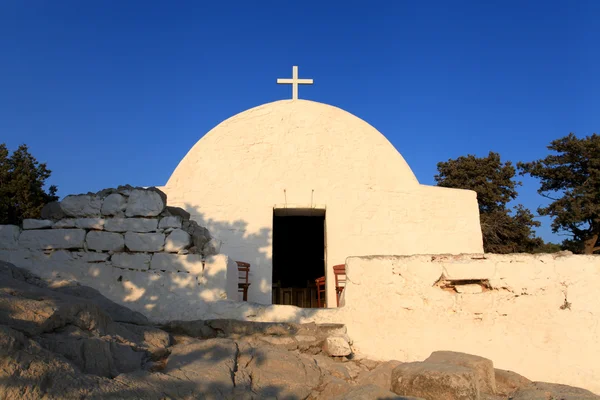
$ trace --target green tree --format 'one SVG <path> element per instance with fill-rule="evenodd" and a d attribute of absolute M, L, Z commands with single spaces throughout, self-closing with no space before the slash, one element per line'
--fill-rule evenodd
<path fill-rule="evenodd" d="M 539 160 L 518 164 L 522 174 L 528 174 L 539 179 L 541 184 L 538 193 L 552 201 L 548 206 L 537 209 L 540 215 L 549 216 L 553 219 L 552 226 L 553 233 L 562 232 L 572 237 L 563 242 L 563 246 L 571 251 L 589 254 L 600 251 L 600 135 L 595 134 L 579 139 L 572 132 L 565 137 L 552 141 L 547 148 L 556 153 Z"/>
<path fill-rule="evenodd" d="M 473 190 L 477 193 L 484 246 L 485 252 L 498 253 L 532 252 L 543 244 L 542 240 L 536 237 L 533 228 L 540 225 L 529 210 L 518 204 L 512 211 L 506 205 L 517 197 L 516 187 L 522 183 L 514 180 L 517 171 L 510 161 L 502 162 L 499 154 L 491 151 L 488 156 L 479 158 L 472 155 L 463 156 L 443 162 L 437 164 L 438 174 L 434 176 L 438 186 Z"/>
<path fill-rule="evenodd" d="M 47 168 L 45 163 L 40 163 L 30 154 L 27 146 L 23 144 L 9 156 L 9 151 L 3 142 L 0 146 L 0 224 L 20 224 L 24 218 L 39 218 L 43 206 L 49 202 L 58 200 L 56 186 L 49 186 L 47 193 L 44 189 L 45 180 L 49 178 L 51 171 Z"/>

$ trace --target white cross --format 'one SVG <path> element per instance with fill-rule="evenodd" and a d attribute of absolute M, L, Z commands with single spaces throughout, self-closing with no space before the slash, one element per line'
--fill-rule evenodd
<path fill-rule="evenodd" d="M 286 79 L 278 78 L 277 81 L 278 84 L 292 84 L 292 99 L 298 99 L 298 84 L 313 84 L 313 79 L 298 79 L 298 67 L 293 65 L 293 74 L 292 79 Z"/>

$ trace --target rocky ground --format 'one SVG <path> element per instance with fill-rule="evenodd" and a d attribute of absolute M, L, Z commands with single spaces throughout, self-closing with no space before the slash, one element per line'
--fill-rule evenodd
<path fill-rule="evenodd" d="M 462 353 L 436 352 L 423 362 L 403 363 L 397 361 L 375 362 L 351 354 L 351 341 L 342 325 L 263 323 L 222 320 L 181 322 L 175 321 L 160 327 L 152 326 L 144 316 L 111 302 L 93 289 L 70 282 L 48 282 L 8 263 L 0 262 L 0 399 L 314 399 L 359 399 L 500 400 L 600 399 L 589 391 L 562 385 L 533 382 L 513 372 L 494 369 L 491 360 Z"/>

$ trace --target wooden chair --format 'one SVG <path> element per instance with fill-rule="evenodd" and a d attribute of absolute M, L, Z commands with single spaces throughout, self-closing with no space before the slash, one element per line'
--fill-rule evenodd
<path fill-rule="evenodd" d="M 341 294 L 345 286 L 346 282 L 346 277 L 345 264 L 341 264 L 339 265 L 335 265 L 333 268 L 335 279 L 336 298 L 337 302 L 337 306 L 339 307 L 339 305 Z"/>
<path fill-rule="evenodd" d="M 317 307 L 320 308 L 324 308 L 325 306 L 325 276 L 321 276 L 323 277 L 320 277 L 315 280 L 317 295 Z"/>
<path fill-rule="evenodd" d="M 247 301 L 248 289 L 250 285 L 249 280 L 249 274 L 250 264 L 245 262 L 236 261 L 238 268 L 239 275 L 238 289 L 238 293 L 243 293 L 243 301 Z"/>

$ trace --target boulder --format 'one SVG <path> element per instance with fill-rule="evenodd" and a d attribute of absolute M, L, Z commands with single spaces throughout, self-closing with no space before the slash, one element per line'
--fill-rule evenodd
<path fill-rule="evenodd" d="M 159 226 L 157 226 L 161 229 L 174 228 L 181 228 L 182 226 L 182 218 L 179 216 L 175 215 L 173 216 L 166 216 L 160 219 Z"/>
<path fill-rule="evenodd" d="M 41 219 L 47 219 L 55 221 L 61 219 L 65 217 L 65 213 L 63 211 L 61 207 L 60 202 L 56 201 L 45 204 L 41 211 Z"/>
<path fill-rule="evenodd" d="M 336 356 L 338 357 L 351 355 L 352 351 L 349 344 L 346 339 L 342 337 L 337 336 L 335 337 L 328 337 L 325 341 L 323 347 L 324 352 L 331 356 Z"/>
<path fill-rule="evenodd" d="M 464 353 L 448 351 L 435 351 L 424 361 L 426 362 L 446 364 L 451 364 L 468 368 L 472 370 L 475 374 L 479 389 L 482 393 L 495 394 L 496 392 L 495 373 L 492 361 L 488 359 L 474 355 Z"/>
<path fill-rule="evenodd" d="M 105 220 L 104 228 L 106 231 L 117 232 L 131 232 L 146 233 L 156 231 L 158 223 L 158 219 L 146 218 L 110 218 Z"/>
<path fill-rule="evenodd" d="M 176 229 L 171 231 L 166 238 L 164 251 L 171 252 L 175 253 L 185 249 L 189 248 L 191 244 L 191 236 L 185 231 L 181 229 Z"/>
<path fill-rule="evenodd" d="M 380 386 L 372 384 L 373 385 L 368 385 L 356 387 L 341 395 L 333 397 L 330 399 L 341 400 L 361 400 L 366 399 L 389 400 L 425 400 L 419 397 L 404 396 L 400 396 L 388 390 L 382 389 Z"/>
<path fill-rule="evenodd" d="M 127 206 L 127 198 L 119 193 L 113 193 L 105 197 L 101 209 L 101 214 L 104 216 L 112 216 L 119 215 L 123 214 Z"/>
<path fill-rule="evenodd" d="M 187 221 L 189 220 L 191 216 L 189 212 L 185 211 L 183 208 L 170 206 L 166 206 L 165 210 L 163 211 L 162 215 L 167 216 L 177 216 L 181 217 L 182 221 Z"/>
<path fill-rule="evenodd" d="M 93 195 L 89 195 L 70 195 L 65 197 L 60 203 L 61 208 L 66 216 L 75 217 L 100 217 L 101 213 L 102 199 Z"/>
<path fill-rule="evenodd" d="M 76 249 L 83 248 L 86 234 L 85 230 L 81 229 L 54 229 L 50 230 L 24 230 L 19 237 L 19 246 L 30 249 Z"/>
<path fill-rule="evenodd" d="M 125 241 L 122 235 L 118 233 L 99 231 L 89 231 L 86 236 L 86 240 L 87 248 L 91 250 L 102 251 L 123 251 L 124 249 Z"/>
<path fill-rule="evenodd" d="M 132 269 L 144 271 L 149 270 L 152 256 L 150 254 L 142 253 L 116 253 L 111 256 L 111 261 L 112 265 L 116 267 L 128 269 Z"/>
<path fill-rule="evenodd" d="M 162 233 L 143 233 L 125 232 L 125 244 L 128 250 L 132 251 L 149 252 L 159 252 L 163 250 L 165 242 L 165 235 Z"/>
<path fill-rule="evenodd" d="M 15 225 L 0 225 L 0 249 L 18 249 L 19 245 L 18 241 L 21 230 L 19 226 Z"/>
<path fill-rule="evenodd" d="M 429 362 L 412 362 L 399 365 L 392 372 L 391 388 L 394 393 L 405 396 L 413 396 L 439 400 L 479 400 L 480 394 L 475 373 L 469 368 L 461 366 L 449 364 L 440 364 Z"/>
<path fill-rule="evenodd" d="M 39 220 L 41 219 L 24 219 L 22 224 L 23 230 L 40 229 L 51 228 L 54 222 L 51 220 L 45 219 Z"/>
<path fill-rule="evenodd" d="M 149 217 L 158 216 L 164 209 L 166 205 L 166 195 L 156 188 L 149 189 L 133 189 L 130 193 L 127 206 L 124 214 L 128 217 L 134 217 L 138 216 L 145 217 Z"/>

